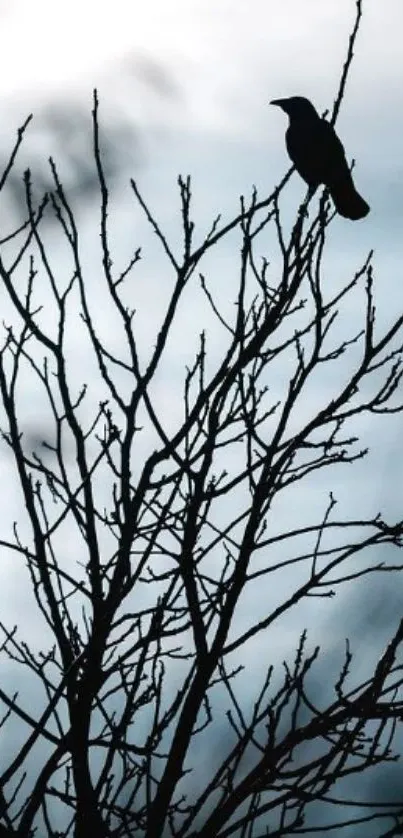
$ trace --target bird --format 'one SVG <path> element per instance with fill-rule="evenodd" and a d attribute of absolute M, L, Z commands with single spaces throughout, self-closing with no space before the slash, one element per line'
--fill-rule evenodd
<path fill-rule="evenodd" d="M 346 159 L 344 148 L 332 125 L 319 115 L 310 100 L 300 95 L 287 98 L 274 99 L 269 103 L 280 107 L 289 116 L 289 124 L 286 134 L 286 145 L 289 156 L 296 169 L 312 191 L 321 183 L 327 187 L 337 211 L 341 216 L 353 220 L 364 218 L 368 214 L 370 207 L 357 191 Z"/>

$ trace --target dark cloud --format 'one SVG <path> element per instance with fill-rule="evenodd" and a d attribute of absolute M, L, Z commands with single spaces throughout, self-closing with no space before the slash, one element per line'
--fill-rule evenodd
<path fill-rule="evenodd" d="M 159 61 L 148 55 L 129 55 L 125 61 L 126 70 L 139 81 L 148 87 L 153 94 L 161 98 L 172 100 L 177 100 L 182 98 L 182 94 L 181 87 L 171 71 L 166 65 Z"/>
<path fill-rule="evenodd" d="M 55 160 L 62 184 L 69 199 L 91 200 L 100 191 L 93 150 L 93 129 L 89 103 L 81 105 L 75 102 L 62 101 L 45 107 L 36 112 L 15 166 L 8 177 L 7 192 L 19 217 L 25 214 L 26 203 L 23 173 L 28 167 L 32 174 L 32 191 L 35 204 L 40 201 L 45 192 L 52 192 L 55 188 L 48 160 L 50 156 Z M 99 140 L 104 172 L 109 188 L 113 190 L 123 175 L 136 169 L 142 157 L 139 133 L 129 118 L 122 113 L 104 118 L 101 99 L 99 121 Z M 5 157 L 0 168 L 4 168 L 6 161 Z"/>

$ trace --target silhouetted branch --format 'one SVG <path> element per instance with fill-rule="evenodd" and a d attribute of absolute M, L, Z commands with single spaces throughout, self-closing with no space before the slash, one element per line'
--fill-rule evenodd
<path fill-rule="evenodd" d="M 403 712 L 402 621 L 394 625 L 377 660 L 363 663 L 348 640 L 341 663 L 329 668 L 327 643 L 300 624 L 306 608 L 328 608 L 332 601 L 354 589 L 358 581 L 402 572 L 403 519 L 388 524 L 383 513 L 365 517 L 351 492 L 349 516 L 341 512 L 331 485 L 336 470 L 345 473 L 368 454 L 360 439 L 358 418 L 402 412 L 403 313 L 396 311 L 383 331 L 376 321 L 376 284 L 371 251 L 340 287 L 327 282 L 327 238 L 332 235 L 333 212 L 324 193 L 314 213 L 309 192 L 289 230 L 282 217 L 281 198 L 291 172 L 263 199 L 255 188 L 228 222 L 216 217 L 202 238 L 194 221 L 191 178 L 178 178 L 180 240 L 172 242 L 135 181 L 131 181 L 136 210 L 146 219 L 165 262 L 170 291 L 161 282 L 161 299 L 150 298 L 143 311 L 138 286 L 151 280 L 136 241 L 119 270 L 116 266 L 108 180 L 101 150 L 98 94 L 94 91 L 93 148 L 100 195 L 98 284 L 89 276 L 78 220 L 54 159 L 49 161 L 52 190 L 36 206 L 29 170 L 24 178 L 27 221 L 1 240 L 0 279 L 12 311 L 0 350 L 0 389 L 3 407 L 2 438 L 12 461 L 24 504 L 20 518 L 0 540 L 3 552 L 22 564 L 42 629 L 40 643 L 30 630 L 29 613 L 19 628 L 0 622 L 4 675 L 0 690 L 0 739 L 8 737 L 0 770 L 0 836 L 195 838 L 321 833 L 365 824 L 397 834 L 403 820 L 403 803 L 364 800 L 353 783 L 395 761 Z M 227 244 L 239 254 L 232 283 L 234 304 L 227 307 L 222 285 L 215 281 L 212 256 Z M 361 17 L 360 0 L 331 121 L 336 119 L 345 91 Z M 25 408 L 30 397 L 47 414 L 47 429 L 26 433 Z M 304 522 L 300 509 L 316 479 L 327 477 L 324 507 L 311 503 Z M 61 235 L 60 263 L 54 259 L 44 208 L 55 217 L 51 236 Z M 0 187 L 11 173 L 27 122 L 20 132 Z M 337 623 L 334 634 L 343 643 L 349 627 Z M 179 368 L 172 369 L 172 346 L 180 348 Z M 353 321 L 346 318 L 348 304 L 359 299 Z M 169 397 L 161 397 L 161 382 L 169 384 Z M 315 805 L 320 807 L 323 824 L 317 825 Z M 79 340 L 79 361 L 71 350 Z"/>

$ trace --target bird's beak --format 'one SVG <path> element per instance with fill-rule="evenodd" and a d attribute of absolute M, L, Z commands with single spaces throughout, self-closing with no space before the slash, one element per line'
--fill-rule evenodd
<path fill-rule="evenodd" d="M 269 104 L 278 106 L 282 108 L 283 110 L 286 100 L 284 99 L 278 99 L 274 100 L 271 100 Z"/>

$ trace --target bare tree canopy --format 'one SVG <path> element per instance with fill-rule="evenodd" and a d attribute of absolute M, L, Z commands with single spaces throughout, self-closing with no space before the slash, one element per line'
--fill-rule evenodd
<path fill-rule="evenodd" d="M 202 237 L 194 224 L 190 178 L 178 178 L 182 245 L 174 249 L 135 181 L 130 182 L 136 206 L 149 225 L 166 266 L 159 300 L 148 299 L 151 313 L 142 320 L 135 308 L 139 288 L 148 284 L 145 260 L 134 228 L 132 257 L 118 270 L 112 241 L 110 200 L 100 147 L 97 92 L 93 93 L 93 147 L 101 200 L 99 276 L 90 284 L 78 221 L 53 159 L 49 164 L 54 186 L 37 203 L 29 170 L 25 174 L 26 217 L 20 228 L 1 235 L 0 275 L 6 310 L 0 355 L 1 429 L 25 508 L 18 523 L 2 522 L 1 548 L 24 572 L 33 600 L 18 628 L 1 620 L 0 837 L 28 836 L 216 838 L 329 834 L 393 836 L 403 833 L 403 800 L 366 798 L 359 780 L 397 760 L 401 717 L 403 619 L 398 618 L 381 655 L 363 674 L 342 625 L 338 625 L 339 666 L 320 668 L 324 652 L 305 627 L 296 630 L 293 616 L 342 597 L 360 580 L 393 573 L 400 582 L 403 521 L 386 522 L 384 514 L 363 518 L 351 498 L 351 516 L 340 515 L 329 477 L 341 469 L 347 480 L 366 453 L 355 430 L 362 416 L 387 415 L 402 411 L 403 314 L 397 311 L 384 329 L 376 321 L 376 285 L 371 252 L 338 288 L 327 281 L 327 247 L 335 214 L 327 192 L 305 199 L 289 230 L 280 205 L 292 169 L 264 199 L 254 191 L 228 223 L 217 217 Z M 223 304 L 213 257 L 226 242 L 239 257 L 231 302 Z M 298 511 L 311 478 L 327 480 L 327 507 L 302 521 Z M 331 120 L 334 125 L 344 96 L 361 17 L 361 1 L 356 1 L 356 16 Z M 49 419 L 45 432 L 26 433 L 23 401 L 29 389 Z M 344 318 L 350 299 L 360 298 L 360 320 L 347 335 Z M 0 183 L 5 188 L 30 120 L 22 128 Z M 213 346 L 202 319 L 205 310 L 221 336 Z M 279 639 L 287 625 L 293 648 L 285 658 Z M 63 240 L 62 258 L 53 259 L 55 227 Z M 34 606 L 42 627 L 39 642 L 28 612 Z M 309 398 L 312 381 L 320 381 L 321 404 Z M 72 347 L 80 334 L 86 348 L 72 361 Z M 198 343 L 190 361 L 186 352 L 188 338 Z M 180 346 L 184 350 L 174 370 L 169 366 Z"/>

